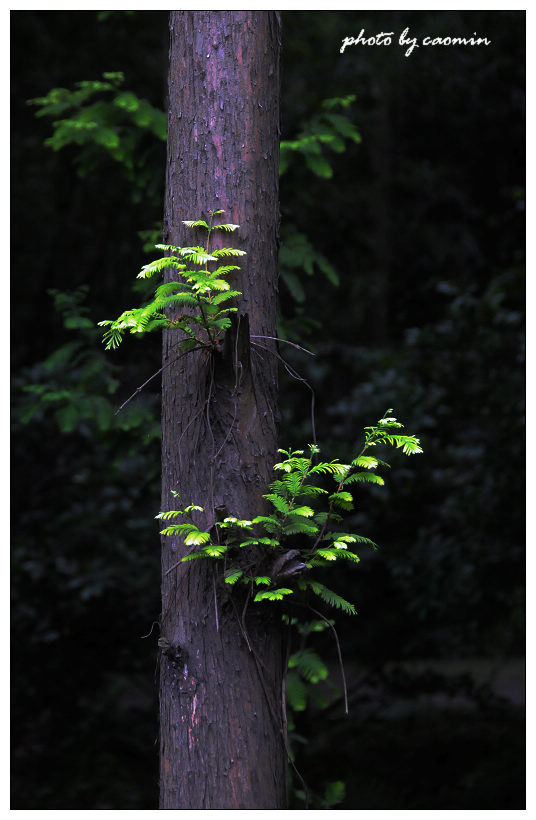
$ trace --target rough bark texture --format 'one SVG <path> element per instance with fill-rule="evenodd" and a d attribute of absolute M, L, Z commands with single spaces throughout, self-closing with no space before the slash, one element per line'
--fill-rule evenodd
<path fill-rule="evenodd" d="M 163 468 L 162 509 L 178 508 L 170 489 L 179 490 L 183 504 L 196 503 L 204 508 L 195 523 L 210 529 L 220 506 L 241 517 L 252 517 L 261 511 L 276 452 L 277 363 L 273 341 L 259 337 L 275 336 L 278 232 L 279 78 L 280 19 L 276 12 L 226 11 L 171 11 L 167 188 L 165 212 L 165 242 L 181 246 L 203 243 L 204 237 L 181 225 L 184 219 L 206 218 L 209 210 L 224 209 L 223 220 L 241 225 L 234 234 L 215 233 L 215 242 L 247 251 L 230 285 L 239 291 L 237 320 L 220 352 L 196 351 L 172 363 L 178 338 L 169 330 L 163 339 Z M 181 539 L 163 538 L 161 635 L 170 645 L 161 657 L 161 809 L 273 809 L 284 808 L 286 756 L 282 733 L 281 691 L 283 672 L 280 625 L 265 605 L 248 605 L 244 623 L 253 652 L 247 647 L 242 622 L 243 599 L 233 603 L 218 571 L 207 561 L 188 562 L 169 572 L 185 552 Z"/>

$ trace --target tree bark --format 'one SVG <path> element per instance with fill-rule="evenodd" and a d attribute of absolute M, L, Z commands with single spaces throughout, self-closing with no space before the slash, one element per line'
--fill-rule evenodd
<path fill-rule="evenodd" d="M 184 219 L 207 218 L 209 210 L 224 209 L 223 221 L 241 225 L 233 234 L 214 233 L 215 241 L 245 250 L 248 255 L 237 260 L 241 267 L 229 280 L 232 288 L 241 291 L 234 327 L 227 332 L 222 352 L 195 351 L 175 361 L 177 337 L 170 329 L 164 334 L 162 396 L 162 509 L 178 509 L 170 490 L 179 491 L 183 505 L 198 504 L 204 508 L 195 523 L 209 531 L 216 519 L 218 506 L 244 519 L 264 511 L 263 499 L 276 457 L 277 369 L 275 342 L 264 337 L 276 337 L 276 298 L 277 292 L 280 18 L 277 12 L 227 11 L 176 11 L 170 13 L 170 48 L 168 150 L 164 235 L 166 243 L 182 246 L 203 244 L 203 237 L 182 225 Z M 205 560 L 184 563 L 169 572 L 186 550 L 180 539 L 163 537 L 161 638 L 167 643 L 160 659 L 161 809 L 279 809 L 285 806 L 286 757 L 281 698 L 284 671 L 280 623 L 267 606 L 246 604 L 222 582 L 221 570 Z"/>

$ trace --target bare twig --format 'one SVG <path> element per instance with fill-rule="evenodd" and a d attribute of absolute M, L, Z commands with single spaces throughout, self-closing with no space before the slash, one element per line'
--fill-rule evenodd
<path fill-rule="evenodd" d="M 261 335 L 251 335 L 250 338 L 255 339 L 259 338 L 264 339 L 268 339 L 277 341 L 278 343 L 282 343 L 290 345 L 297 349 L 306 353 L 312 356 L 316 356 L 317 355 L 313 352 L 293 342 L 283 339 L 277 337 Z"/>
<path fill-rule="evenodd" d="M 349 712 L 348 705 L 347 688 L 342 657 L 342 655 L 338 638 L 337 633 L 332 623 L 321 613 L 315 609 L 309 604 L 309 608 L 324 621 L 326 622 L 333 632 L 337 648 L 342 678 L 345 707 L 345 713 L 347 716 Z"/>
<path fill-rule="evenodd" d="M 307 381 L 307 380 L 300 376 L 283 358 L 280 354 L 264 346 L 252 341 L 252 345 L 272 354 L 279 360 L 281 361 L 286 370 L 292 378 L 304 384 L 311 391 L 311 424 L 312 428 L 313 444 L 317 444 L 316 437 L 316 430 L 314 417 L 315 405 L 315 394 L 313 389 Z"/>
<path fill-rule="evenodd" d="M 149 637 L 150 637 L 155 626 L 159 626 L 159 624 L 157 621 L 153 621 L 151 628 L 149 633 L 143 636 L 140 636 L 141 639 L 145 639 Z"/>
<path fill-rule="evenodd" d="M 213 583 L 214 605 L 215 613 L 216 631 L 219 632 L 219 627 L 218 606 L 217 599 L 216 582 L 215 569 L 214 564 L 212 568 L 213 570 Z"/>
<path fill-rule="evenodd" d="M 169 366 L 188 354 L 207 347 L 204 343 L 199 346 L 184 352 L 175 358 L 165 364 L 148 378 L 141 386 L 139 386 L 129 398 L 121 404 L 119 408 L 115 411 L 114 415 L 118 415 L 123 408 L 155 378 L 160 374 Z"/>
<path fill-rule="evenodd" d="M 248 592 L 242 614 L 240 624 L 241 622 L 241 628 L 242 632 L 247 644 L 249 651 L 255 655 L 251 646 L 248 635 L 247 629 L 245 623 L 245 617 L 249 601 L 251 594 L 251 589 L 248 589 Z"/>

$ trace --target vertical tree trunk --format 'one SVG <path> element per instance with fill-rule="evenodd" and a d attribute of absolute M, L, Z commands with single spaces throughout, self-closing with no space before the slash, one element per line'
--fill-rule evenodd
<path fill-rule="evenodd" d="M 203 243 L 203 238 L 181 224 L 184 219 L 206 218 L 209 210 L 224 209 L 224 221 L 241 225 L 229 242 L 215 240 L 247 251 L 229 284 L 239 291 L 237 321 L 227 336 L 221 353 L 194 352 L 171 364 L 177 339 L 171 330 L 164 335 L 162 483 L 162 509 L 178 508 L 170 490 L 179 490 L 183 504 L 196 503 L 205 509 L 195 522 L 209 530 L 220 506 L 245 519 L 260 514 L 276 453 L 277 374 L 274 342 L 263 337 L 276 336 L 277 246 L 278 242 L 279 72 L 280 22 L 277 12 L 225 11 L 174 11 L 170 16 L 169 110 L 165 242 L 181 246 Z M 251 652 L 241 626 L 243 601 L 230 601 L 219 572 L 207 561 L 187 562 L 168 572 L 185 551 L 180 539 L 163 538 L 161 635 L 169 645 L 161 657 L 161 809 L 279 809 L 285 806 L 286 755 L 282 732 L 281 690 L 284 667 L 279 621 L 260 605 L 248 606 L 245 617 Z"/>

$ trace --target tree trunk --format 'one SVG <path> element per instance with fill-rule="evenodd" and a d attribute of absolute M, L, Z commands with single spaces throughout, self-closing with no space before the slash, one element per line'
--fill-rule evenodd
<path fill-rule="evenodd" d="M 217 518 L 218 506 L 244 519 L 261 513 L 276 454 L 277 370 L 274 338 L 276 331 L 277 255 L 278 235 L 279 79 L 280 20 L 277 12 L 227 11 L 176 11 L 170 13 L 170 55 L 167 183 L 164 230 L 165 242 L 179 246 L 203 244 L 203 238 L 181 224 L 184 219 L 207 218 L 209 209 L 224 209 L 223 221 L 239 224 L 241 229 L 224 237 L 217 231 L 215 241 L 247 251 L 237 262 L 242 267 L 229 278 L 232 289 L 239 290 L 237 320 L 226 336 L 222 352 L 195 351 L 172 363 L 177 336 L 167 330 L 163 344 L 163 382 L 162 509 L 178 509 L 170 490 L 179 491 L 183 505 L 198 504 L 204 508 L 195 523 L 209 530 Z M 285 806 L 286 758 L 281 697 L 284 670 L 280 622 L 266 604 L 250 604 L 243 619 L 244 602 L 222 582 L 221 572 L 212 561 L 189 561 L 168 572 L 185 552 L 181 539 L 164 537 L 162 548 L 162 603 L 161 636 L 168 643 L 160 658 L 161 809 L 279 809 Z"/>

